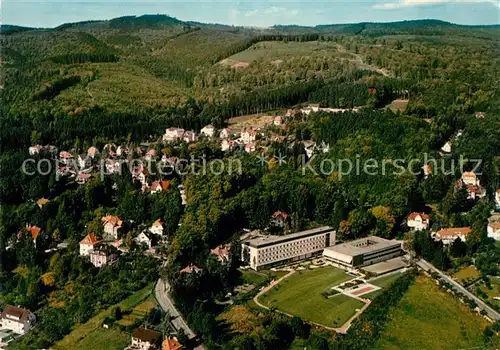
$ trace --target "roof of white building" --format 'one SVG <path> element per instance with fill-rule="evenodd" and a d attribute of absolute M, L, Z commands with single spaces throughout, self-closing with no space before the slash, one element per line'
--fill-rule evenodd
<path fill-rule="evenodd" d="M 245 243 L 252 247 L 258 248 L 261 247 L 285 242 L 290 241 L 317 234 L 325 233 L 335 231 L 332 227 L 328 226 L 320 227 L 308 230 L 290 234 L 281 236 L 271 235 L 263 235 L 247 240 Z"/>

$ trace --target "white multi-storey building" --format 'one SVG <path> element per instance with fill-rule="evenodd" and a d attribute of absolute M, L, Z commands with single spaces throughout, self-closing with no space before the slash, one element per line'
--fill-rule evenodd
<path fill-rule="evenodd" d="M 416 230 L 425 230 L 429 228 L 430 220 L 430 216 L 424 213 L 414 212 L 408 216 L 407 225 L 408 227 L 413 229 Z"/>
<path fill-rule="evenodd" d="M 488 224 L 487 229 L 487 233 L 488 237 L 492 238 L 496 240 L 500 241 L 500 222 L 494 222 L 496 223 L 492 223 Z"/>
<path fill-rule="evenodd" d="M 3 329 L 8 329 L 18 334 L 24 335 L 32 328 L 35 321 L 35 315 L 27 309 L 17 307 L 9 305 L 6 305 L 1 314 L 0 322 Z"/>
<path fill-rule="evenodd" d="M 322 252 L 324 248 L 335 244 L 336 231 L 331 227 L 325 226 L 317 228 L 282 236 L 264 235 L 258 235 L 242 242 L 242 258 L 253 270 L 258 270 L 272 266 L 305 259 Z"/>

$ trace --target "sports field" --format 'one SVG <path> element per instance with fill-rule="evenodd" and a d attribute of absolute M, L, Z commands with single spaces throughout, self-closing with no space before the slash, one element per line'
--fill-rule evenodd
<path fill-rule="evenodd" d="M 333 267 L 329 266 L 310 270 L 298 271 L 291 276 L 285 279 L 269 291 L 260 297 L 259 301 L 266 306 L 275 308 L 286 313 L 298 316 L 305 320 L 310 321 L 324 325 L 328 327 L 338 327 L 345 323 L 357 310 L 363 306 L 362 302 L 344 295 L 336 295 L 326 299 L 321 293 L 327 290 L 331 287 L 352 278 L 343 271 Z"/>
<path fill-rule="evenodd" d="M 482 333 L 487 322 L 478 315 L 473 313 L 451 295 L 439 289 L 433 281 L 424 276 L 419 276 L 396 307 L 390 311 L 389 321 L 374 348 L 382 350 L 393 349 L 470 349 L 475 348 L 480 349 L 484 348 Z"/>

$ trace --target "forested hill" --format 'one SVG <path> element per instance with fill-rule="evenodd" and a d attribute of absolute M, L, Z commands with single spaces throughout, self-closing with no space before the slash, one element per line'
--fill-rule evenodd
<path fill-rule="evenodd" d="M 2 51 L 1 64 L 5 74 L 0 77 L 2 113 L 26 124 L 19 133 L 29 135 L 34 131 L 41 134 L 43 141 L 50 142 L 63 134 L 51 132 L 55 120 L 62 121 L 77 116 L 82 124 L 97 125 L 94 118 L 140 123 L 142 132 L 135 136 L 141 138 L 143 133 L 156 134 L 156 127 L 171 124 L 197 129 L 204 123 L 224 124 L 226 117 L 288 107 L 299 103 L 314 102 L 330 107 L 351 107 L 356 104 L 380 107 L 398 97 L 410 96 L 407 113 L 423 118 L 431 118 L 444 113 L 500 112 L 500 75 L 498 42 L 500 31 L 498 26 L 462 26 L 440 21 L 429 20 L 388 23 L 367 23 L 318 26 L 314 27 L 284 26 L 262 29 L 187 22 L 165 15 L 124 16 L 106 21 L 90 21 L 65 24 L 53 29 L 35 29 L 2 25 L 1 38 Z M 1 136 L 4 141 L 19 138 L 10 134 Z M 368 88 L 376 92 L 374 96 L 367 95 Z"/>

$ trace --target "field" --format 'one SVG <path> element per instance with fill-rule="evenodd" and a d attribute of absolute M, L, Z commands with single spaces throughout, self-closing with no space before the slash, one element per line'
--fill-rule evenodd
<path fill-rule="evenodd" d="M 424 276 L 419 276 L 395 309 L 391 309 L 389 317 L 390 320 L 375 347 L 377 349 L 450 349 L 483 348 L 482 332 L 487 322 L 478 315 L 473 313 L 456 299 L 447 293 L 439 289 L 433 281 Z"/>
<path fill-rule="evenodd" d="M 85 323 L 77 326 L 73 329 L 71 333 L 66 336 L 54 345 L 54 349 L 64 350 L 77 349 L 84 350 L 105 349 L 119 349 L 124 347 L 129 341 L 130 336 L 126 333 L 122 332 L 115 328 L 106 329 L 102 328 L 102 323 L 106 317 L 111 315 L 115 307 L 119 307 L 123 310 L 128 310 L 134 308 L 142 302 L 146 300 L 153 290 L 151 285 L 143 289 L 136 292 L 120 303 L 112 306 L 95 316 Z"/>
<path fill-rule="evenodd" d="M 242 279 L 245 283 L 257 285 L 257 286 L 261 284 L 269 277 L 274 278 L 272 279 L 277 279 L 287 274 L 287 272 L 285 271 L 259 271 L 259 272 L 252 270 L 245 270 L 240 272 L 243 272 L 241 277 Z"/>
<path fill-rule="evenodd" d="M 496 297 L 500 297 L 500 278 L 491 276 L 493 277 L 490 277 L 491 289 L 487 288 L 487 286 L 483 283 L 478 284 L 478 288 L 488 296 L 488 298 L 484 298 L 480 296 L 484 301 L 489 302 L 493 305 L 500 307 L 500 300 L 493 299 Z"/>
<path fill-rule="evenodd" d="M 284 42 L 262 41 L 241 52 L 231 56 L 222 62 L 220 63 L 233 65 L 239 62 L 248 64 L 254 61 L 259 60 L 267 61 L 272 64 L 278 65 L 285 59 L 298 56 L 309 56 L 316 55 L 327 56 L 350 57 L 346 54 L 340 53 L 334 43 L 313 41 L 311 42 Z M 245 67 L 242 63 L 239 67 Z"/>
<path fill-rule="evenodd" d="M 296 315 L 306 320 L 321 324 L 330 327 L 337 327 L 343 324 L 354 314 L 357 309 L 362 307 L 363 303 L 355 299 L 342 295 L 337 295 L 327 299 L 320 294 L 331 287 L 352 278 L 343 271 L 332 267 L 324 267 L 312 270 L 299 271 L 282 281 L 268 292 L 262 295 L 260 302 L 269 307 L 275 307 L 279 310 L 291 314 Z"/>
<path fill-rule="evenodd" d="M 124 326 L 128 326 L 134 323 L 136 319 L 140 318 L 144 318 L 148 312 L 155 308 L 157 304 L 155 299 L 153 295 L 150 295 L 148 298 L 134 308 L 130 314 L 124 315 L 122 319 L 117 322 L 119 324 Z"/>
<path fill-rule="evenodd" d="M 453 277 L 460 283 L 462 283 L 469 279 L 470 280 L 472 280 L 480 276 L 480 274 L 478 270 L 473 265 L 461 269 L 454 274 Z"/>
<path fill-rule="evenodd" d="M 391 284 L 398 278 L 402 275 L 399 273 L 395 273 L 384 277 L 381 277 L 372 281 L 369 281 L 369 283 L 382 288 L 373 292 L 363 295 L 364 298 L 372 299 L 372 300 L 382 293 L 383 293 L 384 289 L 388 287 Z"/>

